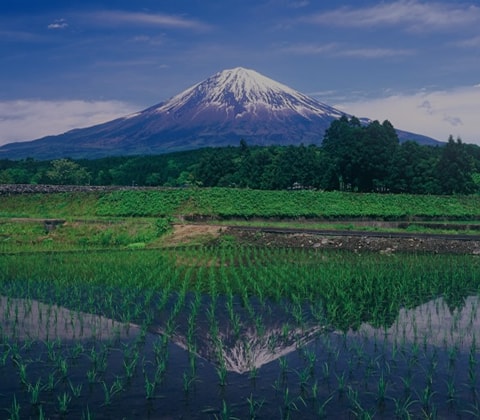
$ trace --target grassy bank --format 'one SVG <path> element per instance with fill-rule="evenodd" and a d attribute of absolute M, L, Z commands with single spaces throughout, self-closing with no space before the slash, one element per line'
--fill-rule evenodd
<path fill-rule="evenodd" d="M 188 217 L 239 218 L 322 218 L 331 219 L 354 218 L 374 218 L 384 220 L 406 220 L 418 218 L 429 219 L 464 220 L 480 219 L 480 196 L 444 196 L 369 194 L 307 191 L 266 191 L 242 189 L 208 188 L 210 189 L 132 190 L 125 191 L 46 194 L 30 194 L 2 197 L 0 204 L 0 217 L 60 217 L 64 218 L 133 217 L 157 217 L 183 215 Z"/>

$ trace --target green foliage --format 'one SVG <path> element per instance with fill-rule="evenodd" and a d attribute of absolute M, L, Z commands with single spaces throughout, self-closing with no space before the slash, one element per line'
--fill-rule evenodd
<path fill-rule="evenodd" d="M 437 169 L 439 178 L 440 192 L 444 194 L 468 194 L 473 192 L 477 189 L 472 176 L 474 168 L 474 163 L 472 157 L 467 152 L 461 140 L 454 141 L 451 135 L 447 144 L 443 150 Z"/>
<path fill-rule="evenodd" d="M 254 217 L 281 218 L 315 217 L 322 218 L 343 218 L 372 217 L 397 220 L 414 217 L 471 219 L 479 216 L 480 196 L 450 196 L 375 194 L 354 194 L 346 192 L 290 191 L 267 191 L 243 189 L 211 188 L 209 189 L 191 189 L 143 191 L 127 191 L 115 192 L 102 196 L 97 204 L 97 214 L 103 216 L 172 216 L 179 214 L 194 216 L 210 216 L 222 218 L 250 218 Z"/>
<path fill-rule="evenodd" d="M 158 218 L 155 223 L 155 224 L 157 230 L 157 234 L 160 236 L 165 234 L 171 231 L 172 227 L 173 219 L 170 217 L 165 217 L 161 218 Z"/>
<path fill-rule="evenodd" d="M 46 172 L 47 178 L 51 184 L 66 185 L 85 185 L 89 183 L 90 175 L 84 167 L 82 167 L 77 163 L 68 159 L 59 159 L 51 162 L 51 169 Z"/>
<path fill-rule="evenodd" d="M 69 218 L 76 217 L 87 218 L 95 216 L 95 207 L 100 195 L 98 193 L 84 192 L 72 192 L 68 193 L 36 194 L 23 194 L 2 196 L 0 202 L 0 217 L 33 217 L 56 218 Z"/>
<path fill-rule="evenodd" d="M 97 204 L 96 214 L 100 216 L 151 216 L 155 217 L 172 215 L 179 211 L 182 204 L 190 199 L 191 190 L 182 190 L 166 189 L 164 190 L 157 190 L 147 191 L 139 190 L 117 191 L 103 195 L 99 200 Z"/>
<path fill-rule="evenodd" d="M 55 250 L 76 250 L 90 248 L 117 248 L 125 247 L 136 248 L 145 247 L 156 240 L 170 228 L 170 220 L 166 219 L 160 230 L 156 219 L 144 219 L 105 221 L 75 221 L 57 225 L 54 230 L 47 231 L 42 221 L 33 219 L 22 221 L 4 221 L 0 223 L 0 251 L 5 252 Z"/>
<path fill-rule="evenodd" d="M 391 177 L 394 159 L 398 148 L 398 137 L 391 123 L 386 121 L 381 125 L 377 120 L 365 126 L 361 125 L 359 120 L 353 117 L 350 120 L 345 116 L 333 122 L 326 133 L 323 145 L 330 163 L 328 185 L 329 189 L 336 189 L 368 192 L 373 191 L 391 191 L 393 187 Z"/>
<path fill-rule="evenodd" d="M 218 188 L 193 188 L 191 189 L 135 190 L 94 193 L 28 194 L 2 197 L 0 201 L 0 217 L 42 217 L 71 218 L 152 217 L 157 218 L 174 217 L 178 215 L 191 216 L 203 216 L 222 218 L 251 218 L 255 217 L 276 218 L 348 218 L 373 217 L 388 220 L 397 220 L 418 217 L 469 220 L 479 218 L 480 197 L 476 195 L 465 196 L 392 194 L 359 193 L 315 191 L 268 191 L 244 189 Z"/>

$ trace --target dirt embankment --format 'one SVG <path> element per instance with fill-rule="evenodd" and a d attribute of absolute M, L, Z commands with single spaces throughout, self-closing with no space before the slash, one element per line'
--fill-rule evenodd
<path fill-rule="evenodd" d="M 432 235 L 422 235 L 391 236 L 386 231 L 385 236 L 369 236 L 368 231 L 363 235 L 350 235 L 346 232 L 338 232 L 338 237 L 333 234 L 323 235 L 320 231 L 315 234 L 289 231 L 272 233 L 267 231 L 245 229 L 230 227 L 224 233 L 236 237 L 238 242 L 245 244 L 251 244 L 261 246 L 293 247 L 319 249 L 342 249 L 357 252 L 364 252 L 368 251 L 388 254 L 399 252 L 425 252 L 443 254 L 463 254 L 480 255 L 480 240 L 455 239 L 453 234 L 449 239 L 444 235 L 440 236 Z"/>

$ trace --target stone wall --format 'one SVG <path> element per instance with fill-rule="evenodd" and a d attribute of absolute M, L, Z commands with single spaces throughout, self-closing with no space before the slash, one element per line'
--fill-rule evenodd
<path fill-rule="evenodd" d="M 119 190 L 128 190 L 132 189 L 141 190 L 165 189 L 166 188 L 150 187 L 141 187 L 119 186 L 88 186 L 66 185 L 53 185 L 19 184 L 0 184 L 0 195 L 13 195 L 18 194 L 41 193 L 55 193 L 78 192 L 105 192 Z"/>

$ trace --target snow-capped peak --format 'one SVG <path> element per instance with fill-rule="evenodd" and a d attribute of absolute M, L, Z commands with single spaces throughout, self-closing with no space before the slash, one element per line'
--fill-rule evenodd
<path fill-rule="evenodd" d="M 289 87 L 271 79 L 253 70 L 238 67 L 232 69 L 224 70 L 182 92 L 160 106 L 157 111 L 184 114 L 195 107 L 197 114 L 199 110 L 220 111 L 230 118 L 241 118 L 247 115 L 256 115 L 274 112 L 278 117 L 279 113 L 298 114 L 308 119 L 313 116 L 322 116 L 329 115 L 337 118 L 341 116 L 341 112 L 317 101 Z"/>
<path fill-rule="evenodd" d="M 211 77 L 209 85 L 213 88 L 211 93 L 213 97 L 220 97 L 226 91 L 232 94 L 237 101 L 248 100 L 255 100 L 264 99 L 266 103 L 273 93 L 278 94 L 288 93 L 292 95 L 298 94 L 294 90 L 259 73 L 253 70 L 238 67 L 233 69 L 223 71 L 218 73 Z"/>

